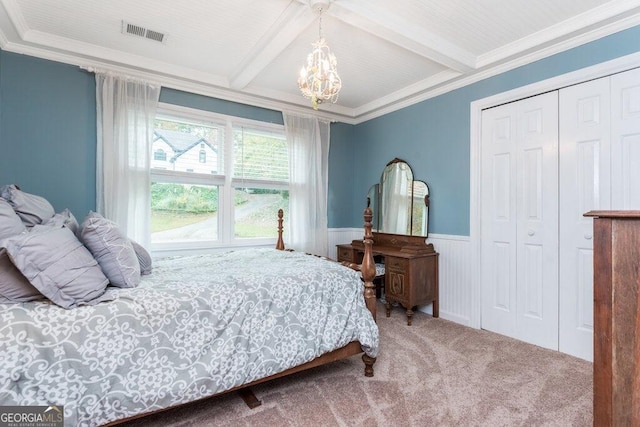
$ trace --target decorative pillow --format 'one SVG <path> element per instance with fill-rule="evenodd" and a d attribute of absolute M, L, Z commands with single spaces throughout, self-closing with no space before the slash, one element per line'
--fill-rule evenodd
<path fill-rule="evenodd" d="M 26 227 L 7 200 L 0 198 L 0 239 L 16 235 L 26 231 Z"/>
<path fill-rule="evenodd" d="M 13 264 L 7 254 L 5 249 L 1 247 L 0 252 L 0 303 L 19 303 L 42 299 L 45 297 L 35 288 Z"/>
<path fill-rule="evenodd" d="M 56 214 L 52 217 L 44 221 L 43 221 L 42 225 L 49 225 L 58 227 L 63 226 L 69 228 L 77 237 L 79 230 L 79 225 L 75 217 L 69 210 L 70 209 L 66 209 L 61 212 Z"/>
<path fill-rule="evenodd" d="M 5 185 L 0 190 L 0 196 L 8 201 L 25 225 L 29 227 L 39 224 L 55 215 L 54 207 L 44 198 L 36 195 L 23 192 L 14 185 Z"/>
<path fill-rule="evenodd" d="M 29 232 L 8 238 L 3 242 L 12 262 L 29 281 L 37 289 L 54 303 L 66 309 L 80 305 L 93 304 L 102 301 L 108 282 L 96 261 L 89 252 L 69 229 L 65 227 L 34 226 Z"/>
<path fill-rule="evenodd" d="M 138 260 L 140 267 L 140 271 L 141 275 L 146 275 L 151 274 L 152 270 L 152 260 L 150 255 L 144 247 L 138 243 L 132 240 L 130 240 Z"/>
<path fill-rule="evenodd" d="M 116 223 L 107 219 L 95 212 L 90 211 L 81 225 L 80 239 L 92 254 L 113 286 L 124 288 L 136 287 L 141 281 L 140 264 L 130 241 L 121 231 Z"/>

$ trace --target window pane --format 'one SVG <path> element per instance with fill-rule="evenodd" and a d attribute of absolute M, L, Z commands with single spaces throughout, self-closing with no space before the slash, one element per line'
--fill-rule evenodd
<path fill-rule="evenodd" d="M 288 182 L 289 176 L 288 150 L 285 135 L 281 133 L 264 131 L 244 127 L 234 128 L 234 145 L 233 149 L 234 163 L 234 170 L 233 177 L 240 179 L 260 179 L 264 180 Z"/>
<path fill-rule="evenodd" d="M 178 184 L 151 182 L 151 239 L 153 243 L 204 241 L 218 240 L 218 198 L 219 192 L 217 186 Z"/>
<path fill-rule="evenodd" d="M 223 152 L 224 126 L 211 126 L 190 123 L 183 121 L 174 121 L 166 119 L 157 119 L 155 123 L 152 151 L 154 153 L 151 167 L 155 169 L 172 170 L 177 171 L 221 175 L 224 171 L 224 157 Z"/>
<path fill-rule="evenodd" d="M 289 192 L 285 190 L 275 190 L 252 188 L 239 189 L 239 188 L 234 190 L 235 202 L 235 222 L 234 233 L 236 238 L 269 237 L 277 237 L 277 215 L 278 209 L 283 209 L 285 222 L 288 220 L 289 202 Z"/>

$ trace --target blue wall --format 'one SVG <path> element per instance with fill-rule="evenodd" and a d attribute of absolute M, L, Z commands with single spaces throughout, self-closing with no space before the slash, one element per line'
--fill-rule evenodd
<path fill-rule="evenodd" d="M 93 75 L 82 71 L 77 67 L 31 57 L 0 51 L 0 185 L 15 183 L 28 192 L 46 196 L 57 211 L 69 208 L 80 221 L 90 209 L 95 209 L 95 181 L 96 127 L 95 82 Z"/>
<path fill-rule="evenodd" d="M 190 93 L 166 88 L 162 88 L 160 98 L 160 102 L 213 112 L 238 117 L 283 125 L 283 116 L 281 112 L 247 105 Z"/>
<path fill-rule="evenodd" d="M 89 210 L 94 210 L 96 201 L 96 127 L 95 76 L 74 66 L 4 51 L 0 50 L 0 185 L 15 183 L 25 191 L 46 197 L 58 212 L 68 207 L 80 222 Z M 282 124 L 283 120 L 281 112 L 259 108 L 163 88 L 159 101 L 257 120 Z"/>
<path fill-rule="evenodd" d="M 353 167 L 356 153 L 354 149 L 353 138 L 354 126 L 341 123 L 332 123 L 330 130 L 330 140 L 328 184 L 328 221 L 329 227 L 335 227 L 335 224 L 345 224 L 349 222 L 353 215 L 352 211 L 354 204 L 352 199 L 355 192 L 353 171 Z M 363 223 L 362 212 L 364 204 L 360 203 L 359 208 L 361 213 L 357 227 L 361 227 Z M 360 199 L 365 200 L 366 195 Z"/>
<path fill-rule="evenodd" d="M 469 235 L 469 152 L 470 103 L 475 100 L 631 53 L 640 51 L 640 26 L 630 29 L 540 61 L 479 82 L 355 126 L 338 123 L 332 124 L 329 166 L 329 228 L 361 227 L 365 196 L 370 185 L 377 181 L 385 164 L 395 157 L 406 159 L 413 168 L 415 177 L 428 183 L 431 191 L 430 232 L 441 234 Z M 58 211 L 68 207 L 80 220 L 88 210 L 95 208 L 95 152 L 96 140 L 95 83 L 93 75 L 74 66 L 6 52 L 0 50 L 0 184 L 17 183 L 25 190 L 47 197 Z M 279 112 L 169 89 L 162 89 L 160 101 L 263 121 L 282 124 L 282 116 Z"/>
<path fill-rule="evenodd" d="M 349 186 L 334 186 L 332 190 L 335 200 L 346 200 L 350 197 L 352 202 L 350 218 L 330 212 L 330 227 L 361 227 L 363 201 L 369 187 L 378 180 L 386 163 L 396 157 L 404 159 L 412 166 L 415 178 L 427 181 L 431 191 L 430 232 L 440 234 L 469 235 L 470 207 L 470 103 L 476 100 L 632 53 L 640 51 L 640 27 L 635 27 L 502 74 L 470 85 L 358 125 L 349 133 L 332 134 L 331 147 L 348 145 L 355 156 L 352 163 L 344 165 L 349 170 L 337 172 L 346 183 L 350 172 L 354 184 Z M 332 210 L 345 208 L 329 205 Z"/>

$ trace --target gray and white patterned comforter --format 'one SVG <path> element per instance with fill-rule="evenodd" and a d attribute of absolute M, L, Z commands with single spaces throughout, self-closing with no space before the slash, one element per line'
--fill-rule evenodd
<path fill-rule="evenodd" d="M 64 405 L 65 425 L 97 425 L 205 397 L 304 363 L 357 339 L 368 355 L 375 357 L 378 350 L 378 329 L 362 298 L 363 287 L 358 273 L 338 264 L 300 253 L 258 249 L 162 260 L 155 264 L 153 275 L 144 277 L 140 287 L 132 289 L 109 289 L 117 297 L 114 301 L 67 310 L 45 302 L 0 305 L 0 405 Z"/>

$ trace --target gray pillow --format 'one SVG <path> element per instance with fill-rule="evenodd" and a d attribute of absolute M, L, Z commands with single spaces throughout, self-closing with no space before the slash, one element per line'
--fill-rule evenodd
<path fill-rule="evenodd" d="M 35 288 L 13 264 L 9 258 L 4 248 L 0 248 L 0 303 L 19 303 L 42 299 L 45 297 Z"/>
<path fill-rule="evenodd" d="M 44 198 L 39 196 L 23 192 L 14 185 L 5 185 L 0 190 L 0 196 L 8 201 L 25 225 L 29 227 L 39 224 L 52 217 L 55 213 L 54 209 L 50 203 Z"/>
<path fill-rule="evenodd" d="M 140 271 L 141 275 L 146 275 L 151 274 L 152 270 L 152 260 L 150 254 L 142 245 L 132 240 L 130 240 L 138 260 L 140 267 Z"/>
<path fill-rule="evenodd" d="M 89 252 L 69 229 L 65 227 L 34 226 L 29 232 L 8 238 L 3 242 L 12 262 L 29 281 L 36 288 L 45 296 L 58 305 L 65 308 L 71 308 L 79 305 L 92 304 L 102 301 L 108 282 L 96 261 Z"/>
<path fill-rule="evenodd" d="M 117 224 L 94 212 L 89 212 L 81 225 L 80 238 L 96 260 L 113 286 L 124 288 L 130 288 L 135 287 L 140 283 L 141 277 L 139 262 L 130 240 L 122 233 Z"/>
<path fill-rule="evenodd" d="M 25 225 L 23 223 L 7 200 L 0 198 L 0 239 L 16 235 L 26 231 Z"/>
<path fill-rule="evenodd" d="M 75 217 L 69 210 L 70 209 L 66 209 L 61 212 L 56 214 L 52 217 L 44 221 L 43 221 L 42 225 L 47 225 L 56 226 L 58 229 L 60 226 L 64 226 L 68 228 L 77 236 L 79 231 L 79 225 Z"/>

